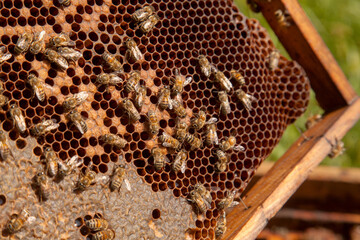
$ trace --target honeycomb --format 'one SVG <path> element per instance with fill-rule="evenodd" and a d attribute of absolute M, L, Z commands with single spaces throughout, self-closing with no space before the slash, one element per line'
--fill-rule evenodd
<path fill-rule="evenodd" d="M 1 128 L 5 131 L 15 159 L 14 163 L 2 162 L 0 202 L 0 224 L 2 229 L 11 214 L 20 212 L 26 205 L 37 219 L 28 224 L 51 225 L 43 229 L 27 227 L 13 237 L 25 236 L 29 239 L 90 239 L 91 234 L 82 223 L 97 214 L 113 220 L 109 221 L 116 234 L 116 239 L 179 239 L 179 232 L 172 225 L 185 234 L 186 229 L 192 229 L 194 239 L 214 239 L 214 231 L 220 212 L 216 207 L 217 203 L 226 196 L 227 191 L 236 190 L 242 192 L 258 167 L 279 141 L 286 127 L 304 112 L 308 102 L 310 85 L 304 71 L 297 63 L 281 56 L 277 69 L 270 71 L 267 66 L 267 57 L 275 48 L 264 28 L 256 20 L 246 18 L 231 1 L 194 0 L 190 1 L 161 0 L 72 0 L 69 7 L 62 7 L 58 1 L 24 0 L 5 0 L 0 2 L 0 44 L 14 55 L 0 66 L 0 76 L 4 84 L 4 94 L 10 100 L 0 113 Z M 170 85 L 175 68 L 184 76 L 191 76 L 194 80 L 185 87 L 181 97 L 187 113 L 186 122 L 202 109 L 206 110 L 207 118 L 218 117 L 217 133 L 220 140 L 236 132 L 236 142 L 244 147 L 244 151 L 227 151 L 229 161 L 227 171 L 219 173 L 215 168 L 216 158 L 213 153 L 215 146 L 206 146 L 193 150 L 187 145 L 183 146 L 189 151 L 185 172 L 174 173 L 169 162 L 162 170 L 155 171 L 151 150 L 159 141 L 148 133 L 146 112 L 150 109 L 156 109 L 161 129 L 159 135 L 163 132 L 173 135 L 177 117 L 173 112 L 163 111 L 157 108 L 159 89 Z M 97 183 L 93 189 L 77 195 L 71 191 L 77 176 L 73 176 L 60 183 L 51 182 L 52 191 L 49 200 L 40 203 L 29 185 L 36 170 L 43 169 L 40 159 L 46 146 L 51 147 L 63 162 L 76 155 L 83 159 L 83 165 L 78 168 L 84 173 L 90 165 L 100 178 L 108 178 L 114 165 L 122 154 L 131 172 L 133 185 L 146 184 L 141 190 L 134 187 L 132 191 L 148 192 L 151 196 L 139 194 L 132 198 L 123 193 L 125 187 L 111 200 L 106 184 Z M 76 43 L 75 49 L 82 53 L 82 57 L 65 71 L 60 71 L 47 62 L 42 52 L 34 56 L 30 52 L 15 56 L 14 47 L 23 32 L 37 32 L 46 31 L 45 42 L 49 41 L 50 36 L 64 32 Z M 133 123 L 120 105 L 122 99 L 135 96 L 126 92 L 122 84 L 108 87 L 95 85 L 96 76 L 107 70 L 103 67 L 101 55 L 105 52 L 118 56 L 126 74 L 135 70 L 141 72 L 141 84 L 147 87 L 145 103 L 141 110 L 141 120 Z M 258 100 L 252 102 L 252 110 L 248 112 L 232 92 L 229 99 L 232 112 L 225 116 L 219 114 L 219 104 L 216 93 L 220 85 L 202 75 L 196 59 L 200 53 L 204 54 L 212 64 L 229 78 L 231 70 L 239 71 L 246 79 L 241 89 Z M 16 103 L 22 109 L 28 129 L 44 119 L 55 119 L 59 124 L 59 128 L 36 139 L 31 136 L 29 130 L 24 133 L 18 133 L 8 112 L 11 103 Z M 89 131 L 82 135 L 65 117 L 62 103 L 65 98 L 81 91 L 89 92 L 88 100 L 77 108 L 86 121 Z M 186 197 L 196 183 L 201 183 L 211 189 L 212 201 L 211 208 L 202 216 L 195 216 L 190 205 L 186 203 Z M 131 21 L 131 14 L 146 5 L 152 5 L 160 19 L 153 30 L 144 35 Z M 32 72 L 46 83 L 46 101 L 39 102 L 26 82 L 27 76 Z M 133 38 L 143 54 L 143 59 L 136 62 L 126 60 L 125 39 Z M 117 210 L 135 202 L 136 197 L 150 206 L 143 220 L 130 219 L 142 213 L 143 207 L 134 207 L 135 214 L 129 216 Z M 103 144 L 100 138 L 105 133 L 119 134 L 128 142 L 122 150 Z M 146 233 L 138 230 L 146 223 L 155 233 Z M 170 162 L 174 161 L 175 151 L 166 150 Z M 124 231 L 127 225 L 134 226 L 135 231 Z M 204 140 L 204 130 L 197 133 Z M 175 224 L 180 220 L 187 226 Z M 125 220 L 117 222 L 117 217 Z M 96 193 L 97 198 L 89 196 Z"/>

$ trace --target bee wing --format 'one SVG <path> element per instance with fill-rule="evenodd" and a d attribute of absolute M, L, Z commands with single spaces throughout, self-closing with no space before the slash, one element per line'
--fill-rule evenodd
<path fill-rule="evenodd" d="M 169 110 L 172 110 L 173 108 L 173 101 L 170 97 L 169 99 Z"/>
<path fill-rule="evenodd" d="M 6 47 L 5 46 L 1 46 L 0 49 L 0 55 L 4 54 L 6 50 Z"/>
<path fill-rule="evenodd" d="M 164 155 L 164 160 L 169 163 L 170 163 L 170 161 L 168 157 Z"/>
<path fill-rule="evenodd" d="M 6 53 L 8 54 L 4 54 L 0 59 L 0 63 L 1 63 L 11 58 L 12 56 L 12 54 L 10 53 Z"/>
<path fill-rule="evenodd" d="M 125 184 L 126 189 L 129 191 L 131 191 L 131 186 L 129 180 L 127 178 L 123 178 L 125 179 L 123 180 Z"/>
<path fill-rule="evenodd" d="M 184 173 L 186 169 L 186 162 L 184 161 L 181 166 L 180 169 L 181 173 Z"/>
<path fill-rule="evenodd" d="M 79 156 L 77 155 L 73 155 L 75 156 L 71 157 L 67 164 L 69 166 L 71 166 L 75 168 L 76 167 L 80 166 L 82 163 L 81 158 L 79 161 Z"/>
<path fill-rule="evenodd" d="M 214 131 L 214 141 L 215 145 L 219 145 L 219 141 L 218 136 L 216 131 Z"/>
<path fill-rule="evenodd" d="M 85 133 L 80 122 L 81 121 L 77 121 L 73 122 L 73 123 L 82 135 L 83 134 Z"/>
<path fill-rule="evenodd" d="M 43 86 L 37 86 L 35 89 L 35 94 L 37 98 L 41 101 L 42 101 L 44 100 L 44 96 L 42 96 L 41 91 L 41 90 L 44 91 L 44 90 Z"/>
<path fill-rule="evenodd" d="M 187 77 L 184 82 L 183 86 L 185 86 L 189 84 L 191 82 L 193 78 L 191 77 Z"/>
<path fill-rule="evenodd" d="M 240 145 L 235 145 L 237 146 L 234 146 L 233 150 L 238 151 L 243 151 L 246 149 L 244 147 Z"/>
<path fill-rule="evenodd" d="M 142 54 L 139 48 L 137 47 L 133 50 L 136 50 L 134 52 L 136 59 L 140 60 L 141 58 L 142 60 Z"/>
<path fill-rule="evenodd" d="M 110 79 L 112 80 L 110 80 L 112 84 L 116 84 L 115 85 L 120 83 L 123 82 L 123 79 L 118 76 L 114 74 L 110 74 Z"/>
<path fill-rule="evenodd" d="M 88 98 L 89 94 L 87 92 L 83 91 L 84 92 L 80 92 L 75 95 L 76 99 L 82 102 L 83 101 L 84 101 Z"/>
<path fill-rule="evenodd" d="M 15 115 L 14 118 L 15 118 L 15 122 L 16 122 L 18 126 L 20 131 L 23 132 L 27 131 L 26 130 L 26 126 L 25 119 L 23 115 Z"/>
<path fill-rule="evenodd" d="M 217 118 L 213 117 L 209 119 L 206 123 L 207 124 L 213 124 L 217 122 L 219 120 Z"/>
<path fill-rule="evenodd" d="M 39 41 L 42 41 L 43 40 L 46 33 L 44 30 L 42 31 L 38 34 L 37 40 Z"/>

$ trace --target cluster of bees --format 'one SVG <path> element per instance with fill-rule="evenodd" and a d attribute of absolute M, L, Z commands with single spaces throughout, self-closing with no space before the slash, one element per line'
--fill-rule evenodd
<path fill-rule="evenodd" d="M 94 219 L 86 220 L 85 221 L 85 225 L 93 232 L 92 239 L 93 240 L 108 240 L 113 239 L 115 238 L 115 234 L 114 230 L 111 229 L 110 230 L 108 221 L 103 218 L 92 218 Z"/>

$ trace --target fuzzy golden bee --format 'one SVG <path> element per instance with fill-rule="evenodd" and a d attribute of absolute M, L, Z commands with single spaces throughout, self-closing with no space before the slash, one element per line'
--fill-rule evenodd
<path fill-rule="evenodd" d="M 221 150 L 216 150 L 216 156 L 218 160 L 217 161 L 215 164 L 215 166 L 216 170 L 220 172 L 224 172 L 226 170 L 228 161 L 228 157 L 227 157 L 226 153 L 225 153 Z"/>
<path fill-rule="evenodd" d="M 190 190 L 189 197 L 190 197 L 189 201 L 195 204 L 200 213 L 205 213 L 207 209 L 209 209 L 211 208 L 211 204 L 212 198 L 210 192 L 208 192 L 204 186 L 200 184 L 197 184 L 191 192 Z M 210 199 L 209 197 L 210 195 Z"/>
<path fill-rule="evenodd" d="M 128 113 L 129 117 L 132 121 L 137 121 L 141 119 L 140 114 L 136 108 L 135 107 L 131 100 L 127 98 L 126 98 L 121 102 L 122 106 L 127 113 Z"/>
<path fill-rule="evenodd" d="M 31 87 L 35 95 L 38 99 L 41 103 L 42 102 L 45 100 L 46 96 L 44 88 L 44 84 L 35 74 L 31 73 L 28 76 L 27 81 Z"/>
<path fill-rule="evenodd" d="M 226 115 L 230 113 L 231 111 L 231 109 L 227 93 L 225 92 L 227 91 L 220 91 L 218 94 L 218 96 L 220 104 L 220 113 L 224 115 Z"/>
<path fill-rule="evenodd" d="M 67 176 L 74 172 L 76 168 L 80 166 L 83 162 L 81 161 L 77 155 L 72 156 L 69 161 L 65 163 L 64 163 L 61 161 L 58 162 L 58 172 L 57 177 L 60 179 L 62 179 Z"/>
<path fill-rule="evenodd" d="M 154 15 L 151 15 L 145 20 L 139 24 L 139 28 L 143 34 L 146 34 L 150 32 L 155 26 L 159 21 L 160 19 L 157 14 L 152 14 Z"/>
<path fill-rule="evenodd" d="M 50 62 L 55 64 L 59 69 L 63 70 L 67 70 L 69 67 L 69 65 L 66 59 L 59 54 L 59 53 L 54 50 L 50 49 L 46 49 L 44 53 L 46 57 Z"/>
<path fill-rule="evenodd" d="M 266 59 L 267 63 L 267 67 L 268 67 L 270 71 L 272 71 L 278 67 L 280 56 L 280 52 L 278 50 L 275 50 L 271 51 L 269 55 L 268 55 Z"/>
<path fill-rule="evenodd" d="M 16 54 L 20 54 L 24 52 L 28 51 L 29 48 L 33 40 L 33 35 L 34 34 L 25 32 L 19 38 L 15 46 L 14 50 Z"/>
<path fill-rule="evenodd" d="M 6 135 L 3 130 L 0 130 L 0 155 L 2 160 L 4 161 L 13 160 L 13 157 L 10 149 L 8 145 Z"/>
<path fill-rule="evenodd" d="M 161 109 L 168 109 L 172 110 L 173 108 L 172 100 L 171 98 L 171 94 L 170 90 L 168 86 L 164 86 L 164 88 L 161 88 L 158 95 L 158 104 Z"/>
<path fill-rule="evenodd" d="M 160 127 L 158 117 L 155 111 L 153 110 L 149 110 L 147 114 L 148 122 L 148 127 L 150 132 L 153 136 L 158 134 L 159 132 Z"/>
<path fill-rule="evenodd" d="M 200 193 L 201 197 L 202 196 L 210 205 L 212 201 L 212 197 L 210 191 L 203 185 L 199 183 L 197 183 L 194 187 L 195 190 Z"/>
<path fill-rule="evenodd" d="M 142 8 L 137 10 L 133 13 L 131 17 L 134 22 L 139 23 L 146 20 L 148 17 L 155 13 L 155 9 L 151 6 L 145 6 Z"/>
<path fill-rule="evenodd" d="M 212 72 L 212 66 L 206 56 L 202 55 L 199 55 L 197 59 L 199 64 L 202 75 L 203 75 L 208 78 L 209 78 Z"/>
<path fill-rule="evenodd" d="M 50 38 L 49 40 L 50 46 L 58 48 L 59 47 L 73 47 L 75 46 L 75 42 L 71 41 L 71 40 L 68 34 L 62 33 L 60 33 L 60 34 Z"/>
<path fill-rule="evenodd" d="M 284 27 L 288 27 L 291 26 L 291 18 L 287 10 L 283 11 L 279 9 L 274 13 L 277 20 L 280 25 L 280 26 Z"/>
<path fill-rule="evenodd" d="M 85 220 L 85 225 L 92 231 L 100 231 L 108 228 L 109 225 L 107 220 L 106 220 L 102 218 L 95 218 L 93 219 Z"/>
<path fill-rule="evenodd" d="M 134 39 L 130 38 L 129 38 L 125 41 L 125 45 L 127 48 L 126 55 L 125 55 L 127 59 L 129 59 L 133 61 L 138 61 L 142 59 L 143 57 L 142 53 L 141 52 Z"/>
<path fill-rule="evenodd" d="M 176 139 L 180 141 L 180 142 L 184 142 L 185 140 L 186 135 L 188 131 L 188 126 L 186 122 L 183 119 L 179 118 L 178 118 L 176 122 L 175 133 L 175 135 Z"/>
<path fill-rule="evenodd" d="M 105 52 L 102 54 L 102 58 L 105 63 L 109 68 L 111 70 L 118 73 L 122 73 L 123 72 L 123 68 L 122 65 L 118 59 L 116 59 L 116 57 L 112 55 L 107 52 Z"/>
<path fill-rule="evenodd" d="M 37 173 L 36 174 L 33 179 L 35 185 L 37 189 L 37 193 L 41 202 L 46 200 L 49 199 L 50 193 L 50 187 L 47 176 L 47 175 L 42 171 Z"/>
<path fill-rule="evenodd" d="M 335 139 L 335 143 L 331 143 L 331 141 L 326 138 L 325 138 L 327 142 L 331 145 L 331 150 L 329 154 L 327 155 L 331 158 L 335 158 L 343 154 L 345 150 L 344 145 L 344 143 L 340 140 L 336 138 Z"/>
<path fill-rule="evenodd" d="M 110 85 L 116 85 L 123 82 L 123 79 L 118 76 L 115 74 L 109 73 L 111 74 L 105 73 L 101 73 L 96 79 L 96 83 L 100 85 L 106 85 L 108 87 Z"/>
<path fill-rule="evenodd" d="M 172 79 L 171 77 L 171 83 L 172 81 L 173 85 L 172 89 L 175 94 L 181 94 L 183 92 L 183 88 L 187 85 L 192 81 L 192 77 L 188 77 L 186 78 L 180 74 L 178 69 L 175 69 L 174 74 L 175 75 Z"/>
<path fill-rule="evenodd" d="M 86 123 L 82 116 L 79 112 L 74 109 L 68 114 L 68 118 L 71 123 L 72 124 L 78 129 L 81 134 L 85 134 L 87 132 L 88 128 Z"/>
<path fill-rule="evenodd" d="M 131 190 L 131 188 L 130 183 L 126 177 L 126 169 L 124 164 L 120 164 L 116 166 L 114 166 L 114 167 L 112 175 L 111 174 L 110 189 L 111 191 L 120 190 L 121 187 L 123 182 L 124 182 L 126 187 L 130 192 Z M 123 158 L 122 154 L 119 158 L 119 160 L 120 162 Z"/>
<path fill-rule="evenodd" d="M 71 4 L 71 0 L 58 0 L 59 4 L 63 6 L 64 7 L 69 7 Z"/>
<path fill-rule="evenodd" d="M 151 149 L 151 154 L 154 160 L 154 166 L 157 171 L 162 169 L 165 165 L 166 162 L 169 162 L 168 158 L 163 154 L 162 149 L 158 148 L 159 147 L 155 147 Z"/>
<path fill-rule="evenodd" d="M 233 79 L 241 86 L 245 85 L 245 78 L 241 73 L 234 70 L 231 70 L 231 79 Z"/>
<path fill-rule="evenodd" d="M 12 57 L 12 54 L 10 53 L 4 53 L 6 52 L 6 48 L 5 46 L 1 46 L 0 49 L 0 64 L 8 60 Z"/>
<path fill-rule="evenodd" d="M 65 99 L 62 105 L 64 109 L 64 112 L 68 112 L 74 109 L 84 102 L 88 97 L 88 93 L 84 91 L 82 92 L 81 92 L 74 94 L 73 95 L 66 98 Z"/>
<path fill-rule="evenodd" d="M 88 168 L 87 167 L 85 174 L 80 174 L 78 182 L 76 184 L 75 190 L 79 191 L 83 191 L 87 189 L 91 185 L 95 183 L 96 173 Z"/>
<path fill-rule="evenodd" d="M 176 156 L 175 159 L 172 164 L 172 170 L 176 173 L 180 171 L 182 173 L 184 173 L 186 168 L 186 162 L 188 155 L 187 151 L 183 149 L 179 151 Z"/>
<path fill-rule="evenodd" d="M 50 147 L 46 147 L 44 150 L 44 156 L 46 164 L 46 171 L 49 177 L 54 177 L 58 172 L 59 165 L 58 164 L 59 160 L 56 154 Z"/>
<path fill-rule="evenodd" d="M 215 238 L 216 240 L 220 240 L 226 231 L 227 229 L 226 224 L 226 214 L 224 211 L 223 214 L 218 218 L 217 223 L 215 229 Z"/>
<path fill-rule="evenodd" d="M 0 93 L 0 107 L 2 107 L 8 104 L 9 100 L 9 98 Z"/>
<path fill-rule="evenodd" d="M 309 117 L 306 122 L 305 125 L 306 129 L 308 129 L 312 127 L 322 119 L 322 116 L 320 114 L 316 114 L 314 115 Z"/>
<path fill-rule="evenodd" d="M 245 93 L 242 89 L 239 89 L 235 91 L 237 97 L 241 102 L 246 110 L 248 111 L 252 110 L 252 106 L 251 106 L 253 101 L 257 101 L 258 100 L 254 97 L 250 95 Z"/>
<path fill-rule="evenodd" d="M 202 147 L 202 142 L 200 138 L 196 137 L 192 134 L 188 133 L 186 133 L 185 137 L 185 141 L 191 146 L 191 150 L 193 150 L 198 149 Z"/>
<path fill-rule="evenodd" d="M 67 60 L 70 61 L 75 62 L 80 58 L 82 57 L 82 53 L 74 49 L 67 47 L 59 47 L 58 49 L 58 53 Z"/>
<path fill-rule="evenodd" d="M 181 101 L 180 101 L 176 99 L 172 99 L 174 100 L 170 100 L 172 101 L 173 111 L 177 116 L 181 118 L 185 118 L 187 115 L 186 109 L 184 107 Z"/>
<path fill-rule="evenodd" d="M 145 101 L 146 93 L 147 95 L 147 90 L 146 86 L 140 86 L 138 90 L 135 95 L 135 99 L 134 100 L 136 108 L 141 109 Z"/>
<path fill-rule="evenodd" d="M 111 240 L 115 239 L 115 232 L 111 229 L 107 229 L 105 230 L 104 230 L 97 232 L 93 235 L 92 240 Z"/>
<path fill-rule="evenodd" d="M 229 192 L 228 190 L 227 195 L 227 196 L 220 201 L 217 205 L 219 210 L 223 210 L 229 207 L 236 206 L 234 205 L 240 204 L 236 201 L 234 201 L 235 195 L 236 195 L 236 191 Z"/>
<path fill-rule="evenodd" d="M 164 132 L 163 133 L 158 139 L 162 144 L 162 146 L 174 149 L 180 149 L 181 145 L 181 143 L 176 139 L 169 135 L 168 133 Z"/>
<path fill-rule="evenodd" d="M 191 119 L 191 125 L 195 130 L 199 130 L 203 128 L 206 122 L 206 113 L 204 111 L 200 110 L 197 114 L 195 114 L 196 117 Z"/>
<path fill-rule="evenodd" d="M 14 122 L 17 129 L 20 133 L 24 133 L 26 130 L 26 125 L 24 116 L 20 108 L 15 104 L 11 104 L 10 107 L 9 113 Z"/>
<path fill-rule="evenodd" d="M 236 137 L 234 136 L 229 136 L 231 137 L 226 137 L 225 140 L 222 140 L 219 147 L 224 152 L 225 152 L 232 149 L 236 151 L 244 151 L 245 149 L 244 147 L 240 145 L 236 145 Z"/>
<path fill-rule="evenodd" d="M 30 214 L 27 209 L 23 209 L 17 216 L 12 216 L 6 225 L 6 229 L 8 230 L 10 234 L 12 234 L 19 231 L 24 225 L 27 221 L 30 215 Z"/>
<path fill-rule="evenodd" d="M 233 86 L 229 79 L 226 77 L 224 73 L 218 70 L 214 67 L 212 67 L 214 74 L 214 80 L 220 84 L 221 88 L 227 92 L 230 92 L 232 90 Z"/>
<path fill-rule="evenodd" d="M 217 145 L 219 144 L 219 140 L 218 138 L 216 124 L 214 124 L 218 121 L 215 117 L 211 118 L 206 122 L 206 129 L 205 133 L 206 135 L 205 140 L 205 144 L 208 145 Z"/>
<path fill-rule="evenodd" d="M 120 148 L 124 148 L 127 143 L 127 141 L 119 136 L 115 134 L 109 133 L 110 134 L 105 134 L 100 137 L 102 141 L 106 144 L 112 145 L 117 147 Z"/>
<path fill-rule="evenodd" d="M 39 123 L 34 125 L 30 130 L 32 135 L 38 137 L 58 128 L 59 126 L 55 119 L 49 119 L 47 120 L 43 120 L 43 121 Z"/>
<path fill-rule="evenodd" d="M 140 72 L 136 71 L 132 71 L 134 72 L 131 72 L 130 76 L 127 80 L 127 81 L 125 85 L 125 91 L 129 93 L 134 91 L 138 91 L 140 84 L 139 85 L 141 77 Z"/>
<path fill-rule="evenodd" d="M 45 43 L 44 38 L 46 33 L 45 31 L 41 31 L 41 32 L 35 34 L 34 39 L 34 40 L 31 44 L 29 49 L 30 53 L 34 54 L 34 55 L 44 51 L 45 47 Z"/>

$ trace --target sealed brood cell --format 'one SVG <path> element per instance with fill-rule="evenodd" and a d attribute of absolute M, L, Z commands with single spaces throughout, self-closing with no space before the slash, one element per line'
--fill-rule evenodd
<path fill-rule="evenodd" d="M 59 128 L 36 139 L 36 144 L 29 145 L 29 132 L 21 133 L 15 130 L 13 122 L 7 113 L 8 107 L 4 106 L 0 116 L 3 129 L 7 131 L 9 139 L 21 150 L 31 147 L 31 151 L 37 158 L 42 155 L 43 147 L 50 146 L 63 162 L 76 155 L 84 159 L 84 163 L 80 168 L 83 172 L 91 164 L 93 171 L 110 176 L 113 162 L 118 163 L 118 156 L 123 154 L 126 163 L 134 165 L 137 173 L 155 193 L 169 188 L 175 197 L 185 198 L 197 182 L 218 188 L 212 192 L 213 199 L 212 208 L 205 213 L 205 219 L 196 221 L 195 239 L 212 239 L 219 212 L 215 206 L 230 190 L 243 191 L 257 168 L 278 142 L 286 126 L 302 114 L 308 102 L 309 85 L 303 70 L 297 63 L 281 58 L 277 69 L 270 71 L 267 67 L 267 57 L 275 47 L 258 21 L 245 18 L 230 1 L 122 1 L 118 0 L 106 1 L 79 0 L 64 8 L 56 1 L 4 1 L 0 8 L 1 42 L 12 55 L 20 33 L 33 30 L 45 30 L 48 35 L 66 32 L 75 43 L 75 49 L 82 53 L 82 57 L 66 71 L 59 71 L 46 61 L 43 54 L 33 55 L 29 53 L 13 57 L 1 65 L 1 78 L 4 82 L 4 95 L 21 108 L 28 128 L 46 119 L 56 119 L 59 124 Z M 169 162 L 159 172 L 154 169 L 151 149 L 158 144 L 157 139 L 148 133 L 146 113 L 150 109 L 156 109 L 159 118 L 160 132 L 172 134 L 175 126 L 175 116 L 173 112 L 161 111 L 157 108 L 158 91 L 165 86 L 170 86 L 174 69 L 178 69 L 181 75 L 193 77 L 192 82 L 185 87 L 181 97 L 188 116 L 187 121 L 205 107 L 207 118 L 218 117 L 217 131 L 220 141 L 236 132 L 236 142 L 244 147 L 245 151 L 228 151 L 227 171 L 219 173 L 215 168 L 217 160 L 213 153 L 214 146 L 207 146 L 191 151 L 189 145 L 184 145 L 189 152 L 185 172 L 173 173 Z M 145 103 L 141 110 L 141 120 L 133 123 L 119 104 L 122 98 L 134 96 L 124 91 L 124 83 L 108 87 L 95 85 L 97 75 L 108 71 L 102 64 L 101 56 L 105 51 L 116 56 L 123 66 L 125 74 L 135 71 L 141 71 L 141 84 L 146 85 L 147 91 Z M 252 103 L 252 110 L 248 112 L 233 93 L 229 96 L 231 114 L 220 115 L 220 104 L 217 98 L 218 83 L 202 76 L 197 60 L 198 54 L 204 54 L 215 67 L 229 78 L 231 69 L 240 72 L 246 79 L 241 89 L 258 100 Z M 89 98 L 78 109 L 91 130 L 83 135 L 65 119 L 62 103 L 65 97 L 83 91 L 89 92 Z M 152 5 L 160 19 L 151 33 L 143 34 L 131 20 L 131 15 L 144 5 Z M 29 73 L 34 73 L 50 87 L 46 89 L 47 98 L 41 103 L 34 97 L 30 87 L 25 82 Z M 144 57 L 138 62 L 127 61 L 124 41 L 133 37 Z M 122 150 L 103 143 L 99 137 L 106 133 L 118 134 L 128 142 Z M 158 219 L 160 210 L 154 207 L 151 218 Z M 175 155 L 174 151 L 167 151 L 167 157 L 173 162 Z M 202 140 L 205 129 L 197 131 Z M 235 89 L 240 87 L 232 80 Z M 191 135 L 197 132 L 190 129 Z"/>

